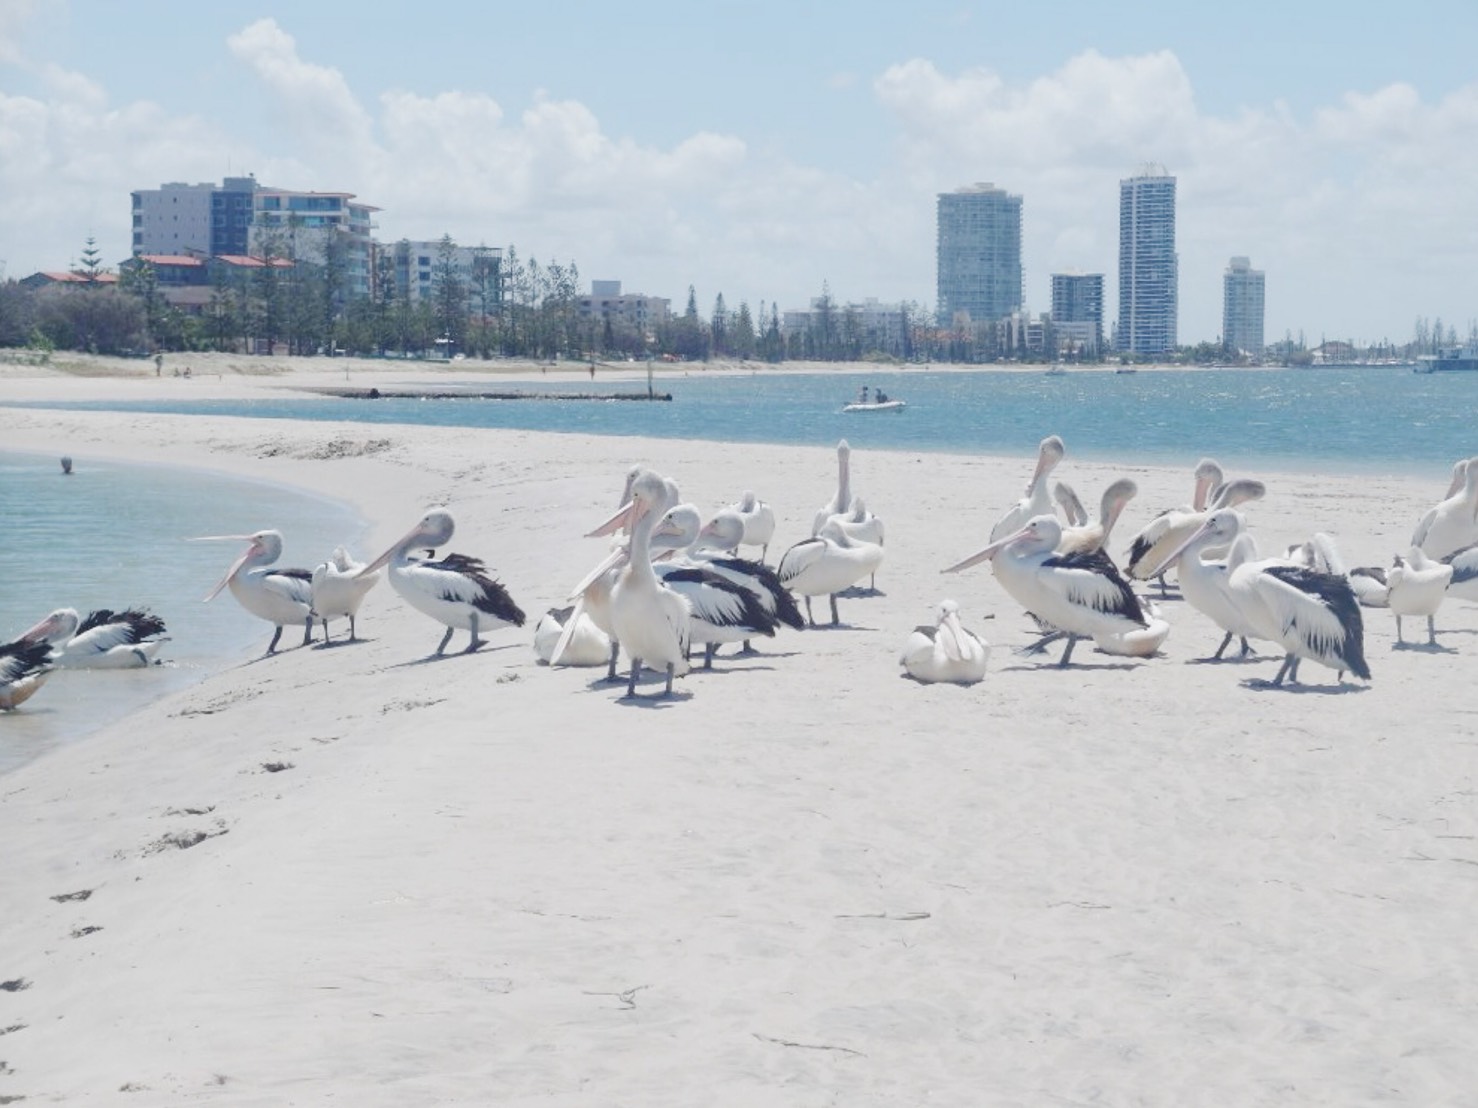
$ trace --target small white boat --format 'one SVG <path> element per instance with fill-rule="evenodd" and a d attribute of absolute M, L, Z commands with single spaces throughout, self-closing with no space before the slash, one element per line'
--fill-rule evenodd
<path fill-rule="evenodd" d="M 849 403 L 841 410 L 845 413 L 858 412 L 871 412 L 900 411 L 906 408 L 906 402 L 899 399 L 890 399 L 882 402 L 855 402 Z"/>

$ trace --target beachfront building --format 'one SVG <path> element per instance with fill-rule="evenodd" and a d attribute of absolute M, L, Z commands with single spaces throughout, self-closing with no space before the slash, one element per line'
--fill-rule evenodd
<path fill-rule="evenodd" d="M 1023 307 L 1022 234 L 1022 198 L 984 182 L 937 195 L 937 295 L 938 321 L 941 326 L 968 326 L 969 322 L 984 323 L 1002 319 Z"/>
<path fill-rule="evenodd" d="M 1259 361 L 1264 354 L 1264 272 L 1251 269 L 1249 257 L 1237 256 L 1231 258 L 1224 275 L 1223 341 L 1228 350 Z"/>
<path fill-rule="evenodd" d="M 1178 259 L 1176 251 L 1176 179 L 1159 166 L 1147 165 L 1136 176 L 1120 181 L 1119 309 L 1115 343 L 1121 352 L 1146 356 L 1158 356 L 1174 352 L 1177 346 L 1178 298 Z"/>
<path fill-rule="evenodd" d="M 609 324 L 613 331 L 632 330 L 642 336 L 654 336 L 656 329 L 666 324 L 670 317 L 670 299 L 641 294 L 627 294 L 622 292 L 622 283 L 618 280 L 592 280 L 590 294 L 579 299 L 577 310 L 580 319 L 597 321 L 604 325 Z"/>
<path fill-rule="evenodd" d="M 1087 358 L 1098 358 L 1103 346 L 1103 274 L 1058 273 L 1051 275 L 1051 320 L 1059 350 Z"/>
<path fill-rule="evenodd" d="M 902 303 L 883 303 L 874 298 L 841 304 L 824 297 L 812 298 L 809 309 L 791 309 L 781 312 L 781 333 L 788 343 L 796 337 L 809 335 L 817 340 L 818 345 L 844 349 L 852 355 L 877 351 L 896 353 L 903 351 L 908 315 Z"/>
<path fill-rule="evenodd" d="M 132 216 L 132 255 L 198 256 L 247 253 L 256 181 L 251 177 L 228 178 L 219 186 L 208 183 L 199 184 L 167 183 L 157 189 L 137 190 L 131 194 Z"/>
<path fill-rule="evenodd" d="M 448 240 L 402 240 L 380 248 L 390 260 L 388 270 L 394 283 L 396 297 L 410 303 L 432 300 L 439 282 L 447 277 L 457 281 L 472 312 L 486 316 L 494 315 L 503 301 L 502 249 L 484 246 L 469 247 L 459 246 Z"/>

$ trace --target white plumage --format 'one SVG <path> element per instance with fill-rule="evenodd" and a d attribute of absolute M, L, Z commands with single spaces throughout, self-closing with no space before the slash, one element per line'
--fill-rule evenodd
<path fill-rule="evenodd" d="M 818 535 L 795 544 L 782 557 L 776 570 L 783 586 L 804 597 L 808 622 L 815 627 L 811 606 L 811 596 L 829 595 L 833 627 L 840 624 L 835 595 L 874 572 L 883 559 L 883 546 L 850 539 L 841 529 L 827 521 Z"/>
<path fill-rule="evenodd" d="M 262 530 L 249 535 L 208 537 L 194 541 L 247 541 L 248 547 L 205 598 L 207 603 L 228 586 L 234 598 L 250 613 L 275 625 L 275 631 L 266 651 L 269 655 L 274 652 L 285 626 L 303 625 L 305 631 L 304 646 L 311 641 L 313 621 L 311 603 L 311 572 L 305 569 L 277 567 L 272 565 L 281 555 L 284 540 L 277 530 Z"/>
<path fill-rule="evenodd" d="M 54 662 L 60 667 L 101 669 L 146 667 L 151 664 L 164 643 L 168 641 L 163 620 L 145 611 L 132 609 L 117 612 L 107 609 L 93 610 L 82 620 L 74 609 L 66 608 L 52 612 L 21 637 L 35 641 L 45 640 L 55 648 Z"/>
<path fill-rule="evenodd" d="M 991 529 L 990 538 L 992 542 L 1003 536 L 1016 533 L 1034 517 L 1053 514 L 1053 499 L 1048 484 L 1048 479 L 1052 471 L 1065 455 L 1065 445 L 1058 435 L 1049 435 L 1039 443 L 1036 466 L 1023 498 L 1010 508 Z"/>
<path fill-rule="evenodd" d="M 363 573 L 364 565 L 353 559 L 344 547 L 340 545 L 329 559 L 315 567 L 310 582 L 310 599 L 314 617 L 322 623 L 325 643 L 329 641 L 328 622 L 333 619 L 347 618 L 349 625 L 349 640 L 356 640 L 356 614 L 366 595 L 381 579 L 380 572 Z"/>
<path fill-rule="evenodd" d="M 1453 564 L 1431 561 L 1419 547 L 1413 546 L 1404 559 L 1398 555 L 1386 575 L 1388 605 L 1396 619 L 1398 644 L 1404 644 L 1402 633 L 1402 616 L 1426 616 L 1430 645 L 1436 645 L 1435 628 L 1435 615 L 1445 597 L 1448 587 L 1454 576 Z"/>
<path fill-rule="evenodd" d="M 941 683 L 974 684 L 985 677 L 990 650 L 990 644 L 962 626 L 958 614 L 958 606 L 953 600 L 945 599 L 937 607 L 935 624 L 916 627 L 908 637 L 899 660 L 908 675 L 921 683 Z"/>

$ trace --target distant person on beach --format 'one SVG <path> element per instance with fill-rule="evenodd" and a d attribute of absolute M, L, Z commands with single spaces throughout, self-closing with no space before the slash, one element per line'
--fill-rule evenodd
<path fill-rule="evenodd" d="M 594 380 L 595 376 L 596 368 L 593 360 L 589 368 L 589 374 L 591 379 Z"/>
<path fill-rule="evenodd" d="M 60 461 L 63 475 L 71 475 L 73 467 L 73 459 L 69 456 L 63 456 Z"/>

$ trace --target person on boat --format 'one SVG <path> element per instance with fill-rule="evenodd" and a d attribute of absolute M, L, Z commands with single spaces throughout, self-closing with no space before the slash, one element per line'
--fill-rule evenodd
<path fill-rule="evenodd" d="M 865 404 L 869 402 L 869 386 L 863 385 L 860 390 L 858 398 L 858 403 Z"/>
<path fill-rule="evenodd" d="M 886 403 L 887 401 L 887 395 L 880 388 L 876 394 L 876 398 L 875 402 L 879 404 Z"/>

